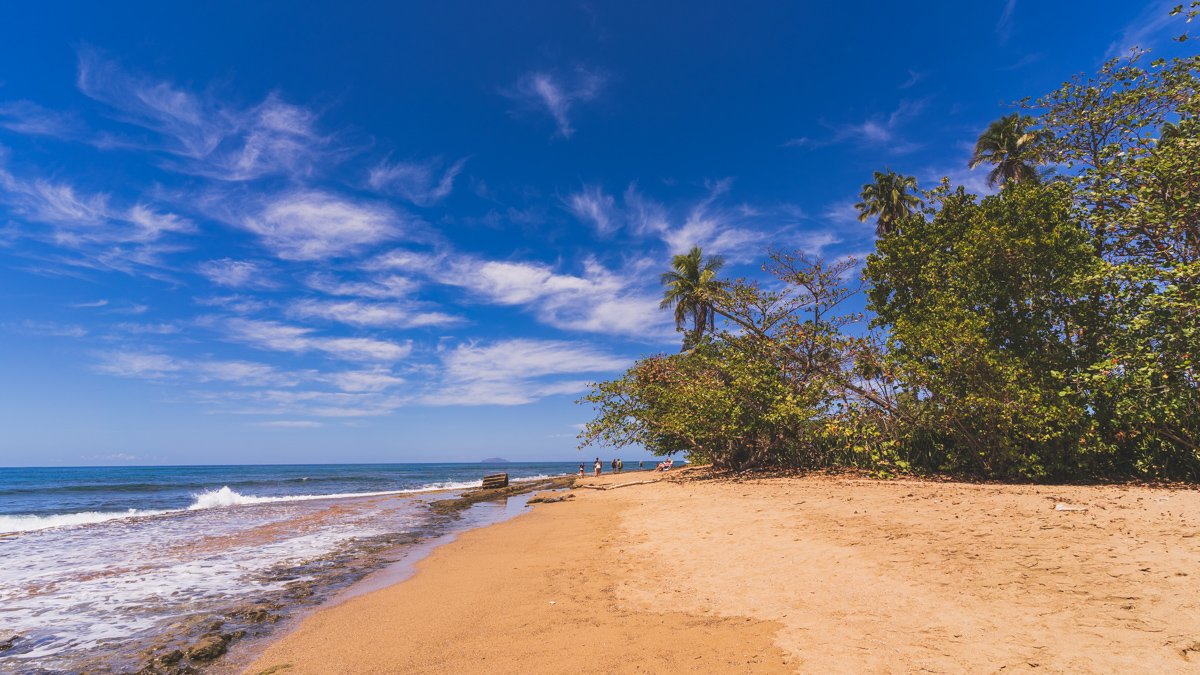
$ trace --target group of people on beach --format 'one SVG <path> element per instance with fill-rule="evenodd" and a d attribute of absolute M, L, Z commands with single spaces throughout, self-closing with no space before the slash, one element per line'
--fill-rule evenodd
<path fill-rule="evenodd" d="M 623 460 L 619 458 L 615 458 L 611 460 L 610 465 L 612 472 L 618 474 L 623 472 Z M 599 476 L 602 474 L 603 464 L 598 456 L 594 461 L 593 468 L 593 476 Z M 657 471 L 665 471 L 670 470 L 673 466 L 673 460 L 669 459 L 658 464 L 655 469 Z M 578 470 L 578 474 L 581 479 L 586 475 L 585 468 L 585 464 L 581 463 Z M 639 469 L 644 469 L 645 464 L 644 461 L 639 461 Z"/>
<path fill-rule="evenodd" d="M 618 458 L 614 458 L 610 464 L 611 470 L 615 473 L 621 473 L 623 470 L 623 461 Z M 597 457 L 594 462 L 593 468 L 594 472 L 594 476 L 600 476 L 602 472 L 603 464 L 599 457 Z M 579 477 L 584 477 L 585 473 L 585 466 L 582 462 L 579 466 Z"/>

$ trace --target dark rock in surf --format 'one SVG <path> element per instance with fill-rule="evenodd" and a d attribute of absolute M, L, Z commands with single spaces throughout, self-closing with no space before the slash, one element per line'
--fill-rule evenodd
<path fill-rule="evenodd" d="M 195 662 L 204 662 L 211 661 L 223 655 L 227 651 L 228 639 L 222 635 L 206 635 L 187 649 L 186 654 L 188 659 Z"/>
<path fill-rule="evenodd" d="M 266 606 L 246 605 L 236 609 L 230 613 L 230 616 L 244 621 L 251 624 L 274 623 L 280 619 L 280 615 L 271 611 L 278 607 Z"/>

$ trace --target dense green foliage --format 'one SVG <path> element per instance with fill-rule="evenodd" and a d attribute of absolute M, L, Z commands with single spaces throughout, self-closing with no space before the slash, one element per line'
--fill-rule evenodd
<path fill-rule="evenodd" d="M 1104 65 L 1093 77 L 1078 77 L 991 125 L 981 136 L 971 165 L 989 164 L 1000 193 L 981 198 L 947 182 L 921 193 L 912 179 L 886 170 L 864 187 L 860 213 L 878 218 L 880 239 L 855 282 L 856 263 L 772 252 L 765 268 L 775 278 L 768 284 L 708 277 L 700 249 L 677 258 L 663 282 L 681 328 L 690 314 L 693 325 L 681 354 L 643 358 L 618 380 L 598 384 L 585 399 L 598 413 L 580 437 L 586 443 L 639 444 L 658 454 L 684 453 L 722 468 L 855 466 L 883 472 L 941 471 L 999 478 L 1046 479 L 1133 477 L 1200 479 L 1200 56 L 1148 63 L 1136 54 Z M 862 290 L 871 321 L 839 309 Z"/>
<path fill-rule="evenodd" d="M 942 438 L 944 468 L 990 475 L 1069 473 L 1076 463 L 1075 443 L 1086 421 L 1079 396 L 1062 396 L 1062 373 L 1073 369 L 1078 352 L 1074 337 L 1087 318 L 1082 315 L 1083 280 L 1095 274 L 1096 263 L 1086 231 L 1073 219 L 1068 187 L 1060 184 L 1046 187 L 1012 184 L 997 195 L 979 201 L 962 190 L 935 189 L 928 220 L 915 216 L 904 226 L 904 237 L 885 238 L 868 261 L 865 274 L 872 284 L 869 296 L 876 323 L 889 329 L 886 359 L 898 381 L 919 397 L 920 424 Z"/>

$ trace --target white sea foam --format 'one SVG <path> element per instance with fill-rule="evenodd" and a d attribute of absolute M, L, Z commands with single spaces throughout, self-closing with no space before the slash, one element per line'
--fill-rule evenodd
<path fill-rule="evenodd" d="M 0 533 L 11 533 L 32 531 L 50 528 L 86 525 L 125 518 L 156 515 L 172 512 L 164 510 L 145 510 L 129 509 L 125 511 L 107 512 L 98 512 L 94 511 L 41 516 L 35 515 L 16 515 L 0 516 Z"/>
<path fill-rule="evenodd" d="M 362 497 L 383 496 L 403 493 L 400 491 L 390 491 L 351 493 L 341 493 L 317 495 L 287 495 L 262 497 L 258 496 L 241 494 L 228 487 L 228 486 L 194 495 L 195 499 L 193 503 L 186 508 L 190 510 L 258 504 Z"/>
<path fill-rule="evenodd" d="M 195 495 L 195 500 L 188 510 L 257 504 L 336 499 L 360 498 L 404 494 L 414 494 L 441 490 L 464 489 L 481 485 L 480 480 L 471 482 L 452 482 L 430 483 L 419 488 L 400 490 L 369 492 L 304 495 L 289 495 L 260 497 L 252 495 L 242 495 L 227 486 Z"/>
<path fill-rule="evenodd" d="M 0 534 L 24 532 L 54 528 L 88 525 L 119 519 L 152 516 L 213 508 L 275 503 L 372 497 L 405 494 L 416 494 L 444 490 L 463 489 L 480 486 L 480 481 L 466 482 L 444 482 L 430 483 L 417 488 L 401 490 L 351 493 L 266 496 L 243 495 L 226 486 L 194 495 L 194 502 L 185 509 L 163 510 L 149 510 L 129 509 L 125 511 L 103 512 L 85 512 L 45 515 L 14 515 L 0 516 Z"/>
<path fill-rule="evenodd" d="M 292 567 L 342 549 L 361 538 L 404 531 L 419 523 L 422 513 L 412 500 L 361 501 L 338 511 L 336 517 L 320 517 L 328 507 L 312 501 L 290 504 L 274 503 L 248 508 L 180 510 L 155 518 L 129 517 L 143 514 L 115 513 L 110 521 L 88 527 L 62 527 L 0 542 L 4 564 L 0 566 L 0 626 L 27 637 L 23 651 L 0 658 L 0 672 L 48 669 L 57 672 L 84 672 L 73 660 L 98 649 L 112 649 L 129 640 L 142 639 L 201 605 L 230 605 L 249 594 L 279 592 L 297 577 L 274 575 L 273 570 Z M 294 522 L 292 527 L 263 529 L 268 524 Z M 243 532 L 255 532 L 255 536 L 240 541 Z M 41 523 L 57 522 L 55 516 L 47 516 Z M 296 519 L 306 514 L 318 517 Z"/>

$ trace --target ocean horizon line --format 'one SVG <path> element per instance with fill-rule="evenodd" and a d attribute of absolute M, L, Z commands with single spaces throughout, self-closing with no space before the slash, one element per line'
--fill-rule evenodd
<path fill-rule="evenodd" d="M 466 461 L 427 461 L 405 462 L 315 462 L 289 463 L 224 463 L 202 464 L 97 464 L 62 465 L 0 465 L 0 470 L 9 469 L 85 469 L 108 468 L 150 469 L 157 468 L 216 468 L 239 467 L 295 467 L 318 466 L 398 466 L 431 465 L 519 465 L 523 464 L 574 463 L 582 461 L 591 461 L 584 458 L 568 459 L 524 460 L 506 460 L 502 462 Z M 655 458 L 648 457 L 638 461 L 650 461 Z"/>

